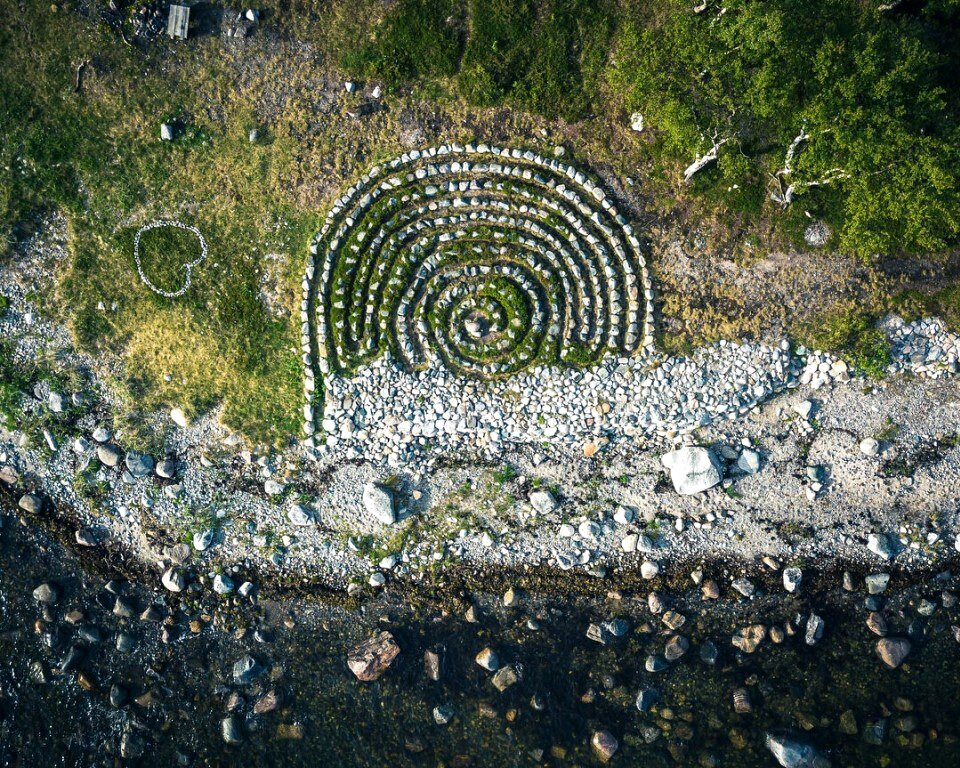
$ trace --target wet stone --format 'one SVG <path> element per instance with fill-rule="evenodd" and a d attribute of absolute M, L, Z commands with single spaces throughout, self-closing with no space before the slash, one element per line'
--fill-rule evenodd
<path fill-rule="evenodd" d="M 825 625 L 823 619 L 818 615 L 811 612 L 807 620 L 805 635 L 805 640 L 806 644 L 811 646 L 816 644 L 822 637 Z"/>
<path fill-rule="evenodd" d="M 635 703 L 637 709 L 641 712 L 648 712 L 659 699 L 659 694 L 657 690 L 652 688 L 643 688 L 638 694 Z"/>
<path fill-rule="evenodd" d="M 718 648 L 714 642 L 710 640 L 706 640 L 701 644 L 699 654 L 702 661 L 711 666 L 715 664 L 718 658 L 719 654 Z"/>
<path fill-rule="evenodd" d="M 876 611 L 872 611 L 868 613 L 866 620 L 866 627 L 874 634 L 881 637 L 885 637 L 888 631 L 888 625 L 883 615 Z"/>
<path fill-rule="evenodd" d="M 121 757 L 128 759 L 134 759 L 142 757 L 146 748 L 146 743 L 143 737 L 139 732 L 131 730 L 126 730 L 121 737 L 120 748 Z"/>
<path fill-rule="evenodd" d="M 500 664 L 499 658 L 495 651 L 490 648 L 485 648 L 476 655 L 475 660 L 478 665 L 489 671 L 495 671 L 499 668 Z"/>
<path fill-rule="evenodd" d="M 512 685 L 518 682 L 519 678 L 515 669 L 513 666 L 507 666 L 498 670 L 493 676 L 491 682 L 498 691 L 502 692 Z"/>
<path fill-rule="evenodd" d="M 103 641 L 104 636 L 102 630 L 95 625 L 86 625 L 80 627 L 77 631 L 77 637 L 89 644 L 98 644 Z"/>
<path fill-rule="evenodd" d="M 349 652 L 347 658 L 348 666 L 359 681 L 373 681 L 380 677 L 389 667 L 400 652 L 400 648 L 391 633 L 382 630 L 379 634 L 356 647 Z"/>
<path fill-rule="evenodd" d="M 878 746 L 882 745 L 885 741 L 889 730 L 889 721 L 885 718 L 879 720 L 867 723 L 864 728 L 863 734 L 863 738 L 866 743 Z"/>
<path fill-rule="evenodd" d="M 446 725 L 451 721 L 455 713 L 452 706 L 446 704 L 435 706 L 432 712 L 434 720 L 438 725 Z"/>
<path fill-rule="evenodd" d="M 221 734 L 224 742 L 232 745 L 242 743 L 242 728 L 240 719 L 234 715 L 229 715 L 221 721 Z"/>
<path fill-rule="evenodd" d="M 33 594 L 34 599 L 41 603 L 49 605 L 56 605 L 59 600 L 60 595 L 59 588 L 48 582 L 44 582 L 34 589 Z"/>
<path fill-rule="evenodd" d="M 119 652 L 130 653 L 136 648 L 136 642 L 132 635 L 122 632 L 116 636 L 115 646 Z"/>
<path fill-rule="evenodd" d="M 605 730 L 595 731 L 591 739 L 591 745 L 595 754 L 601 762 L 607 762 L 612 759 L 619 747 L 619 742 L 609 731 Z"/>
<path fill-rule="evenodd" d="M 753 653 L 765 638 L 767 634 L 767 628 L 763 625 L 758 624 L 745 627 L 738 631 L 731 639 L 732 644 L 741 651 L 745 653 Z"/>
<path fill-rule="evenodd" d="M 912 648 L 911 641 L 906 638 L 896 637 L 890 638 L 888 637 L 879 639 L 876 645 L 876 653 L 885 666 L 891 669 L 895 669 L 900 666 L 910 653 Z"/>
<path fill-rule="evenodd" d="M 766 746 L 782 768 L 829 768 L 831 762 L 819 753 L 817 749 L 811 745 L 789 737 L 767 733 L 766 738 Z"/>
<path fill-rule="evenodd" d="M 680 659 L 686 653 L 689 648 L 689 641 L 683 635 L 673 635 L 668 640 L 665 646 L 664 656 L 668 662 L 674 662 Z"/>
<path fill-rule="evenodd" d="M 129 693 L 124 687 L 118 684 L 112 684 L 109 693 L 109 704 L 115 708 L 121 708 L 129 701 Z"/>
<path fill-rule="evenodd" d="M 282 699 L 280 692 L 275 689 L 272 689 L 257 700 L 254 704 L 253 710 L 255 714 L 264 714 L 275 711 L 281 705 Z"/>
<path fill-rule="evenodd" d="M 242 657 L 235 662 L 232 669 L 234 682 L 243 685 L 249 684 L 263 672 L 263 668 L 256 659 L 252 655 L 248 654 Z"/>
<path fill-rule="evenodd" d="M 427 678 L 432 681 L 439 681 L 441 674 L 441 658 L 439 653 L 429 649 L 424 652 L 424 671 Z"/>
<path fill-rule="evenodd" d="M 645 661 L 645 669 L 651 673 L 655 673 L 663 671 L 667 669 L 668 665 L 666 661 L 663 657 L 656 655 L 648 655 Z"/>

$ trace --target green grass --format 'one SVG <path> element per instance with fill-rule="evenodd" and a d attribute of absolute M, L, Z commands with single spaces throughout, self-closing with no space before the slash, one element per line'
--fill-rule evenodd
<path fill-rule="evenodd" d="M 183 51 L 184 61 L 170 62 L 163 42 L 142 53 L 122 44 L 106 27 L 32 1 L 26 11 L 0 0 L 4 22 L 0 36 L 7 63 L 0 72 L 0 228 L 3 232 L 54 207 L 68 215 L 70 258 L 50 305 L 67 321 L 80 347 L 90 353 L 121 352 L 128 360 L 129 380 L 120 383 L 134 393 L 140 408 L 180 406 L 192 415 L 221 404 L 225 423 L 259 441 L 275 443 L 298 431 L 301 381 L 294 308 L 302 261 L 317 216 L 314 211 L 293 198 L 284 182 L 294 141 L 281 130 L 271 143 L 250 144 L 245 131 L 251 120 L 249 99 L 228 97 L 231 73 L 219 60 L 219 46 L 199 41 Z M 139 226 L 157 218 L 173 218 L 198 227 L 210 246 L 208 259 L 194 270 L 191 289 L 180 299 L 166 299 L 152 293 L 138 280 L 133 257 L 133 236 Z M 183 263 L 196 257 L 198 244 L 189 232 L 168 229 L 148 231 L 141 242 L 144 271 L 160 287 L 171 291 L 182 285 Z M 287 311 L 284 316 L 271 316 L 260 300 L 268 253 L 288 254 L 277 288 Z M 73 93 L 74 62 L 93 56 L 81 93 Z M 184 126 L 172 143 L 159 141 L 159 124 L 174 117 Z M 212 98 L 219 106 L 214 116 L 206 109 Z"/>
<path fill-rule="evenodd" d="M 818 321 L 816 325 L 809 328 L 804 343 L 813 348 L 836 353 L 870 378 L 880 379 L 891 361 L 891 355 L 889 345 L 881 330 L 876 326 L 876 317 L 856 305 L 851 303 L 836 308 Z"/>
<path fill-rule="evenodd" d="M 21 405 L 22 393 L 29 387 L 30 381 L 23 366 L 13 358 L 13 346 L 9 341 L 0 339 L 0 420 L 9 423 L 14 423 L 18 418 L 21 412 Z"/>
<path fill-rule="evenodd" d="M 343 4 L 332 10 L 332 33 L 331 45 L 338 54 L 339 63 L 345 70 L 354 72 L 361 77 L 375 77 L 395 86 L 418 77 L 427 78 L 445 77 L 456 73 L 461 49 L 460 31 L 453 20 L 460 4 L 457 0 L 404 0 L 384 11 L 380 3 Z"/>
<path fill-rule="evenodd" d="M 691 209 L 729 223 L 731 230 L 780 226 L 795 236 L 807 211 L 834 224 L 838 245 L 868 255 L 885 249 L 930 250 L 957 242 L 957 77 L 956 10 L 936 3 L 913 14 L 878 15 L 861 3 L 831 0 L 829 15 L 809 10 L 796 0 L 731 5 L 727 14 L 693 14 L 682 0 L 636 4 L 583 0 L 300 0 L 293 4 L 267 0 L 264 27 L 241 49 L 204 35 L 176 45 L 163 37 L 145 48 L 130 47 L 98 19 L 104 0 L 95 0 L 82 15 L 70 3 L 0 0 L 0 244 L 56 209 L 68 219 L 68 257 L 41 306 L 67 322 L 80 348 L 95 355 L 121 355 L 130 373 L 113 383 L 129 404 L 119 418 L 135 431 L 138 412 L 177 405 L 193 416 L 219 405 L 226 424 L 258 442 L 277 444 L 298 433 L 301 395 L 298 289 L 308 242 L 333 197 L 376 161 L 397 154 L 409 124 L 421 127 L 425 141 L 483 138 L 545 149 L 576 137 L 577 154 L 618 174 L 641 175 L 655 212 Z M 164 300 L 142 285 L 133 266 L 132 237 L 141 225 L 157 218 L 178 219 L 201 229 L 211 249 L 185 297 Z M 768 176 L 804 119 L 833 127 L 798 160 L 811 175 L 838 162 L 863 172 L 842 185 L 809 190 L 794 210 L 783 214 L 767 200 Z M 816 346 L 845 351 L 860 368 L 876 375 L 886 358 L 871 317 L 842 315 L 811 332 Z M 185 233 L 157 232 L 144 239 L 144 268 L 156 283 L 175 288 L 195 245 Z M 717 166 L 678 192 L 677 177 L 707 131 L 730 124 L 732 106 L 743 139 L 724 148 Z M 392 91 L 387 110 L 355 122 L 343 113 L 364 96 L 325 87 L 344 75 L 386 83 Z M 960 288 L 910 299 L 917 311 L 935 311 L 960 327 Z M 624 127 L 632 109 L 644 110 L 650 130 L 638 136 Z M 169 119 L 181 126 L 174 142 L 161 142 L 158 127 Z M 267 287 L 279 297 L 280 312 L 271 312 L 260 298 Z M 527 114 L 582 121 L 575 130 Z M 74 88 L 76 65 L 89 58 L 79 93 Z M 251 145 L 246 133 L 256 125 L 265 138 Z M 679 349 L 687 340 L 664 334 Z"/>

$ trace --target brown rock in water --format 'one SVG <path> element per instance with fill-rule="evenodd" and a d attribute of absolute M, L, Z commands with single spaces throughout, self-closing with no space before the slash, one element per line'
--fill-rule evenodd
<path fill-rule="evenodd" d="M 381 631 L 378 635 L 366 641 L 349 652 L 347 658 L 347 665 L 359 681 L 372 681 L 378 679 L 389 667 L 393 661 L 400 652 L 400 648 L 390 632 Z"/>
<path fill-rule="evenodd" d="M 432 681 L 439 681 L 441 673 L 441 661 L 440 656 L 437 652 L 427 649 L 424 653 L 424 670 L 427 678 Z"/>
<path fill-rule="evenodd" d="M 591 744 L 596 755 L 603 762 L 608 762 L 616 752 L 619 746 L 619 741 L 608 731 L 602 730 L 594 733 L 591 740 Z"/>
<path fill-rule="evenodd" d="M 881 637 L 885 637 L 887 633 L 887 623 L 883 616 L 877 612 L 870 612 L 866 619 L 866 625 L 871 632 Z"/>
<path fill-rule="evenodd" d="M 493 675 L 492 680 L 493 685 L 501 692 L 502 692 L 512 685 L 516 683 L 519 679 L 515 669 L 511 665 L 500 669 Z"/>
<path fill-rule="evenodd" d="M 894 669 L 900 666 L 909 654 L 912 647 L 910 641 L 906 638 L 898 638 L 884 638 L 878 641 L 876 645 L 876 653 L 883 663 L 890 669 Z"/>
<path fill-rule="evenodd" d="M 256 701 L 253 708 L 254 714 L 265 714 L 276 710 L 280 705 L 282 701 L 282 696 L 280 692 L 273 688 Z"/>
<path fill-rule="evenodd" d="M 757 624 L 742 628 L 731 640 L 732 644 L 744 653 L 753 653 L 768 634 L 765 625 Z"/>

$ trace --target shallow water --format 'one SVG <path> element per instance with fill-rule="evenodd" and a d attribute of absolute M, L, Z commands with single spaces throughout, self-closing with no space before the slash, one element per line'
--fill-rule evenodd
<path fill-rule="evenodd" d="M 48 536 L 7 516 L 0 532 L 0 764 L 15 766 L 55 765 L 514 766 L 599 764 L 588 743 L 594 730 L 609 729 L 621 744 L 610 765 L 670 766 L 675 765 L 775 766 L 763 743 L 765 731 L 783 732 L 817 746 L 837 766 L 954 766 L 960 763 L 960 649 L 951 632 L 958 609 L 941 607 L 938 595 L 953 583 L 944 580 L 912 585 L 892 583 L 884 609 L 893 635 L 903 635 L 911 622 L 918 641 L 906 663 L 895 671 L 884 669 L 872 650 L 876 639 L 864 625 L 866 592 L 843 593 L 836 575 L 822 581 L 836 586 L 788 598 L 769 581 L 769 596 L 704 603 L 697 590 L 662 593 L 667 606 L 687 616 L 680 633 L 691 641 L 688 653 L 661 673 L 643 669 L 648 653 L 663 653 L 667 630 L 647 606 L 645 591 L 613 598 L 522 596 L 517 606 L 505 609 L 497 598 L 448 590 L 433 597 L 426 591 L 384 595 L 352 610 L 299 599 L 262 599 L 256 607 L 220 611 L 226 632 L 208 626 L 196 637 L 187 628 L 191 618 L 214 614 L 212 596 L 173 616 L 188 636 L 167 645 L 159 641 L 160 623 L 114 617 L 101 588 L 109 574 L 90 571 Z M 750 623 L 781 624 L 813 607 L 826 621 L 826 632 L 816 646 L 806 646 L 802 629 L 779 646 L 766 640 L 754 654 L 738 654 L 729 641 L 734 630 Z M 390 629 L 402 651 L 377 682 L 359 683 L 345 666 L 346 652 L 378 628 Z M 86 692 L 72 674 L 49 674 L 49 682 L 37 683 L 30 677 L 38 662 L 53 671 L 73 641 L 86 648 L 81 668 L 97 687 Z M 504 663 L 517 664 L 522 680 L 500 694 L 473 656 L 489 645 Z M 584 637 L 588 623 L 620 616 L 630 622 L 627 636 L 605 647 Z M 40 634 L 34 624 L 42 614 L 32 589 L 44 580 L 55 580 L 64 594 Z M 241 694 L 242 745 L 225 745 L 219 731 L 231 693 Z M 78 629 L 63 621 L 66 612 L 80 607 L 105 636 L 101 644 L 75 640 Z M 253 684 L 235 685 L 231 671 L 234 662 L 249 651 L 265 670 Z M 118 747 L 125 730 L 140 734 L 147 749 L 140 759 L 121 760 Z M 107 698 L 111 683 L 122 683 L 134 699 L 149 691 L 152 700 L 113 708 Z M 282 707 L 265 715 L 252 714 L 252 702 L 270 688 L 283 693 Z M 649 686 L 659 690 L 659 705 L 643 714 L 633 705 L 639 689 Z M 141 609 L 152 601 L 175 602 L 142 587 L 130 586 L 128 598 Z M 439 683 L 424 674 L 423 652 L 435 648 L 443 660 Z M 113 647 L 118 630 L 136 637 L 137 650 L 125 654 Z M 734 690 L 744 688 L 754 711 L 738 715 L 733 708 Z M 709 639 L 720 649 L 715 666 L 702 662 L 699 648 Z M 889 729 L 881 744 L 870 744 L 863 735 L 878 721 Z M 453 720 L 444 727 L 433 722 L 433 707 L 452 705 Z M 929 618 L 917 617 L 920 596 L 938 600 L 938 610 Z M 477 602 L 481 621 L 469 624 L 462 615 L 470 600 Z M 273 642 L 258 642 L 250 629 L 269 629 Z M 238 626 L 250 628 L 240 639 Z"/>

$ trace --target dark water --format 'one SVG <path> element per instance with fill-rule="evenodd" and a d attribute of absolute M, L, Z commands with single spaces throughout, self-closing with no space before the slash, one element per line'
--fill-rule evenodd
<path fill-rule="evenodd" d="M 894 635 L 912 634 L 918 641 L 906 663 L 895 671 L 883 668 L 872 650 L 876 640 L 865 627 L 864 591 L 842 592 L 837 575 L 821 581 L 838 585 L 788 599 L 769 577 L 769 596 L 704 603 L 698 592 L 660 586 L 666 605 L 687 617 L 679 632 L 690 640 L 690 650 L 664 672 L 650 673 L 643 668 L 648 653 L 663 653 L 667 628 L 648 610 L 645 591 L 608 598 L 606 582 L 594 596 L 536 597 L 528 589 L 511 609 L 489 596 L 466 594 L 461 586 L 386 595 L 350 609 L 297 598 L 261 597 L 257 605 L 234 607 L 215 600 L 208 590 L 180 602 L 140 586 L 127 585 L 127 600 L 141 610 L 153 601 L 173 609 L 167 621 L 187 636 L 169 643 L 160 642 L 162 622 L 114 616 L 103 586 L 110 572 L 81 563 L 46 534 L 6 517 L 0 533 L 0 764 L 13 766 L 186 765 L 380 766 L 598 766 L 589 742 L 594 730 L 608 729 L 621 744 L 610 766 L 775 766 L 763 743 L 765 731 L 781 732 L 817 746 L 837 766 L 955 766 L 960 764 L 960 648 L 951 631 L 959 612 L 941 607 L 941 592 L 954 586 L 948 579 L 912 585 L 892 581 L 883 610 Z M 776 646 L 767 639 L 754 654 L 738 654 L 729 641 L 735 629 L 754 622 L 779 625 L 813 608 L 826 620 L 825 636 L 811 648 L 803 640 L 803 630 Z M 377 682 L 359 683 L 345 666 L 346 651 L 380 627 L 394 633 L 402 653 Z M 522 679 L 501 694 L 473 658 L 486 645 L 494 648 L 503 662 L 517 665 Z M 631 627 L 627 636 L 606 647 L 584 637 L 589 622 L 624 617 Z M 41 608 L 31 595 L 35 585 L 50 579 L 63 594 L 40 628 Z M 230 672 L 234 662 L 250 652 L 264 670 L 252 684 L 236 685 Z M 80 666 L 91 691 L 77 683 L 77 672 L 54 674 L 72 642 L 85 648 Z M 219 729 L 229 704 L 234 703 L 244 739 L 240 745 L 225 745 Z M 104 635 L 101 643 L 78 639 L 79 629 L 63 619 L 76 608 Z M 633 705 L 638 691 L 649 685 L 659 690 L 659 704 L 644 714 Z M 422 655 L 427 648 L 441 653 L 441 681 L 426 679 Z M 283 696 L 280 708 L 258 716 L 251 705 L 270 689 Z M 127 688 L 131 701 L 118 709 L 108 702 L 111 684 Z M 753 712 L 737 715 L 732 704 L 735 689 L 745 689 Z M 144 748 L 140 758 L 120 758 L 123 734 Z M 455 713 L 448 725 L 436 725 L 431 711 L 438 705 L 450 705 Z M 136 638 L 137 648 L 127 654 L 114 648 L 120 630 Z M 715 665 L 702 662 L 699 648 L 710 639 L 720 651 Z M 935 600 L 938 609 L 929 617 L 918 616 L 919 598 Z M 463 612 L 470 602 L 478 604 L 479 623 L 466 622 Z M 730 579 L 717 565 L 713 576 L 723 585 Z M 204 623 L 200 634 L 191 633 L 190 620 Z M 267 632 L 266 643 L 255 639 L 253 629 Z M 39 665 L 49 681 L 37 682 Z"/>

